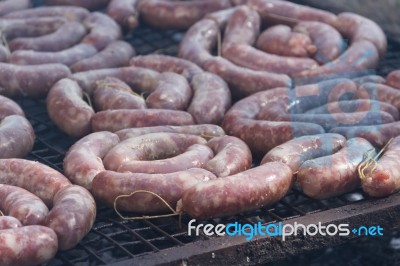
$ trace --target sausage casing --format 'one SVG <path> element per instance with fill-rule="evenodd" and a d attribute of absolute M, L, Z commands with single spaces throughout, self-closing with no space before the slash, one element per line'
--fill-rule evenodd
<path fill-rule="evenodd" d="M 271 162 L 228 177 L 220 178 L 196 184 L 184 192 L 182 198 L 177 207 L 178 212 L 185 212 L 194 218 L 203 219 L 233 215 L 238 214 L 242 212 L 254 210 L 264 206 L 272 204 L 284 197 L 291 187 L 293 174 L 290 168 L 286 165 L 280 162 Z"/>
<path fill-rule="evenodd" d="M 358 173 L 358 167 L 367 155 L 374 157 L 377 154 L 374 148 L 367 140 L 360 138 L 352 138 L 347 141 L 341 150 L 331 155 L 305 161 L 300 167 L 297 176 L 297 181 L 305 194 L 313 198 L 324 199 L 340 195 L 351 191 L 359 187 L 361 183 Z"/>
<path fill-rule="evenodd" d="M 395 137 L 388 145 L 380 159 L 376 162 L 371 165 L 363 171 L 364 176 L 361 177 L 361 181 L 362 187 L 365 192 L 371 196 L 376 197 L 380 197 L 387 196 L 399 190 L 400 188 L 400 167 L 399 163 L 400 145 L 400 137 Z"/>
<path fill-rule="evenodd" d="M 53 230 L 47 227 L 38 225 L 32 225 L 19 228 L 0 230 L 0 264 L 6 266 L 22 265 L 20 266 L 38 265 L 50 261 L 56 254 L 58 249 L 57 236 Z"/>
<path fill-rule="evenodd" d="M 345 143 L 346 139 L 342 136 L 338 134 L 317 134 L 315 135 L 298 137 L 282 144 L 269 151 L 262 159 L 261 164 L 264 164 L 268 162 L 278 161 L 287 164 L 291 168 L 293 172 L 297 172 L 299 168 L 305 161 L 327 155 L 331 155 L 341 149 Z"/>
<path fill-rule="evenodd" d="M 4 213 L 4 214 L 12 216 L 16 218 L 24 225 L 43 225 L 49 210 L 42 200 L 33 194 L 26 190 L 18 187 L 0 184 L 0 208 Z"/>
<path fill-rule="evenodd" d="M 111 148 L 118 144 L 119 140 L 118 136 L 110 132 L 103 131 L 105 132 L 95 132 L 84 137 L 75 143 L 68 151 L 65 157 L 63 166 L 65 175 L 70 179 L 72 183 L 82 186 L 91 191 L 91 184 L 93 179 L 97 174 L 105 169 L 102 160 Z"/>
<path fill-rule="evenodd" d="M 153 174 L 131 173 L 118 173 L 110 171 L 104 171 L 98 174 L 94 179 L 92 192 L 96 199 L 113 208 L 114 202 L 118 196 L 127 195 L 136 191 L 141 190 L 150 191 L 162 197 L 173 209 L 184 192 L 191 187 L 197 184 L 211 180 L 216 178 L 214 174 L 206 170 L 198 168 L 192 169 L 166 174 Z M 148 193 L 142 192 L 131 196 L 119 199 L 116 206 L 119 211 L 128 211 L 142 213 L 158 213 L 171 211 L 158 197 Z"/>
<path fill-rule="evenodd" d="M 70 185 L 59 190 L 55 195 L 53 201 L 53 207 L 46 218 L 45 225 L 54 230 L 58 238 L 58 246 L 60 250 L 66 250 L 72 248 L 77 245 L 80 241 L 89 231 L 92 227 L 96 216 L 96 203 L 92 196 L 85 188 L 74 185 Z"/>

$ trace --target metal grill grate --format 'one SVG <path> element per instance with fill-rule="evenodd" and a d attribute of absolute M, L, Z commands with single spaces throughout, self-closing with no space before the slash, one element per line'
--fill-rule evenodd
<path fill-rule="evenodd" d="M 55 258 L 46 265 L 50 266 L 63 265 L 92 265 L 107 264 L 124 261 L 148 254 L 155 254 L 174 247 L 182 247 L 189 243 L 209 239 L 204 235 L 196 237 L 187 235 L 187 224 L 190 218 L 182 216 L 181 227 L 178 218 L 167 218 L 151 220 L 123 221 L 109 208 L 99 206 L 97 219 L 93 228 L 77 247 L 68 251 L 59 252 Z M 232 222 L 255 223 L 259 222 L 266 223 L 273 223 L 308 216 L 314 213 L 319 213 L 335 208 L 366 200 L 365 195 L 359 191 L 331 199 L 320 201 L 309 198 L 296 189 L 292 190 L 286 197 L 274 206 L 243 214 L 237 216 L 211 220 L 206 222 L 211 224 Z M 25 111 L 35 130 L 37 138 L 33 151 L 28 155 L 28 159 L 40 161 L 62 172 L 62 162 L 66 151 L 76 140 L 59 131 L 49 118 L 46 111 L 45 102 L 20 98 L 19 102 Z M 133 44 L 138 54 L 160 53 L 172 55 L 176 54 L 179 41 L 183 36 L 182 32 L 158 30 L 142 27 L 126 35 L 126 40 Z M 400 44 L 390 43 L 387 55 L 379 67 L 378 74 L 386 75 L 390 71 L 396 68 L 400 68 Z"/>

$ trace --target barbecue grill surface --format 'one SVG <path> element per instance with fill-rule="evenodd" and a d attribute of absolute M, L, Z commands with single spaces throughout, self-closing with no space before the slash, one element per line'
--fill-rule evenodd
<path fill-rule="evenodd" d="M 326 237 L 296 237 L 284 242 L 280 240 L 265 237 L 248 241 L 239 237 L 226 237 L 212 238 L 202 235 L 197 237 L 187 235 L 187 224 L 191 218 L 183 216 L 180 225 L 178 217 L 148 220 L 122 221 L 112 209 L 98 206 L 98 215 L 93 228 L 77 247 L 71 250 L 59 252 L 53 260 L 45 265 L 93 265 L 117 263 L 119 265 L 170 263 L 186 262 L 205 265 L 212 263 L 226 264 L 239 263 L 251 264 L 271 261 L 310 250 L 339 244 L 352 238 Z M 228 223 L 232 222 L 251 223 L 275 223 L 281 221 L 291 223 L 295 221 L 303 223 L 335 223 L 348 222 L 350 226 L 369 225 L 382 225 L 386 232 L 397 225 L 400 218 L 400 193 L 387 198 L 376 200 L 368 198 L 361 190 L 338 197 L 322 201 L 309 198 L 296 189 L 292 190 L 284 199 L 272 206 L 232 217 L 203 221 L 203 223 Z M 61 171 L 64 157 L 67 150 L 77 139 L 71 138 L 56 128 L 47 115 L 45 101 L 20 99 L 18 100 L 34 128 L 37 138 L 33 151 L 28 155 L 28 159 L 39 161 Z M 125 40 L 131 43 L 140 55 L 155 53 L 176 55 L 179 42 L 184 33 L 170 30 L 157 30 L 142 26 L 136 30 L 126 34 Z M 400 43 L 390 42 L 385 60 L 382 60 L 376 74 L 385 75 L 392 70 L 400 68 Z M 42 1 L 36 1 L 36 5 L 40 5 Z"/>

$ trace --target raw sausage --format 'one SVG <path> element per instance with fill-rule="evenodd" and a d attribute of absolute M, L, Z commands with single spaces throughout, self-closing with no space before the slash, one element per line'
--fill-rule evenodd
<path fill-rule="evenodd" d="M 389 114 L 383 111 L 375 110 L 362 111 L 360 110 L 350 113 L 341 112 L 321 114 L 310 114 L 304 113 L 304 109 L 308 107 L 315 106 L 316 102 L 311 102 L 305 97 L 299 97 L 296 99 L 290 99 L 290 96 L 288 100 L 282 99 L 273 103 L 273 106 L 265 105 L 257 115 L 257 119 L 275 121 L 283 121 L 302 122 L 315 123 L 321 125 L 324 129 L 328 131 L 334 127 L 343 126 L 374 125 L 394 122 L 394 118 Z M 323 93 L 319 95 L 319 97 L 323 96 L 327 91 L 331 91 L 329 87 L 325 88 L 323 84 L 330 84 L 328 83 L 320 83 L 321 88 L 320 89 Z M 303 90 L 308 87 L 304 86 L 305 87 L 297 87 L 295 91 Z M 319 101 L 316 103 L 325 103 L 328 101 Z M 331 92 L 328 94 L 332 94 L 332 90 Z"/>
<path fill-rule="evenodd" d="M 271 72 L 283 74 L 291 74 L 315 68 L 318 66 L 317 62 L 309 58 L 283 57 L 263 52 L 251 46 L 255 43 L 260 27 L 260 18 L 257 11 L 253 10 L 246 6 L 241 6 L 236 9 L 234 13 L 230 18 L 225 29 L 224 38 L 222 45 L 222 53 L 225 58 L 237 65 L 255 70 Z"/>
<path fill-rule="evenodd" d="M 394 106 L 399 110 L 400 110 L 400 90 L 398 90 L 383 84 L 373 83 L 365 83 L 361 85 L 358 88 L 357 96 L 362 99 L 378 100 L 379 101 L 388 103 Z"/>
<path fill-rule="evenodd" d="M 8 13 L 10 13 L 19 10 L 27 9 L 27 8 L 31 7 L 31 1 L 29 0 L 6 0 L 8 1 L 4 1 L 0 2 L 0 18 Z"/>
<path fill-rule="evenodd" d="M 278 161 L 284 163 L 290 167 L 293 172 L 297 172 L 299 168 L 305 161 L 323 156 L 331 155 L 336 152 L 344 146 L 346 139 L 342 136 L 338 134 L 331 134 L 319 134 L 295 138 L 275 147 L 264 156 L 260 164 L 264 164 L 269 162 Z"/>
<path fill-rule="evenodd" d="M 149 134 L 127 139 L 122 141 L 108 152 L 103 161 L 106 169 L 122 172 L 118 170 L 125 164 L 132 162 L 145 166 L 147 165 L 147 170 L 157 174 L 157 171 L 163 171 L 158 173 L 169 173 L 188 169 L 194 167 L 201 167 L 204 162 L 200 162 L 198 165 L 194 165 L 186 168 L 185 163 L 190 164 L 197 164 L 197 160 L 188 160 L 187 163 L 183 157 L 180 165 L 179 160 L 175 160 L 177 164 L 171 164 L 169 168 L 168 162 L 163 163 L 162 159 L 174 157 L 184 152 L 195 144 L 205 144 L 206 140 L 199 136 L 173 133 L 152 133 Z M 213 153 L 208 147 L 203 153 L 205 157 L 209 156 L 213 157 Z M 181 169 L 174 169 L 177 167 L 184 167 Z"/>
<path fill-rule="evenodd" d="M 273 54 L 284 56 L 299 57 L 308 57 L 316 53 L 316 48 L 313 44 L 309 36 L 305 34 L 296 32 L 292 32 L 292 30 L 289 26 L 283 25 L 277 25 L 267 29 L 259 35 L 256 44 L 256 48 L 268 53 Z"/>
<path fill-rule="evenodd" d="M 151 55 L 139 56 L 133 57 L 129 62 L 131 66 L 149 68 L 156 71 L 161 73 L 164 72 L 173 72 L 183 76 L 190 81 L 191 81 L 194 75 L 204 72 L 201 68 L 195 64 L 187 60 L 182 59 L 166 55 L 150 54 Z"/>
<path fill-rule="evenodd" d="M 140 190 L 150 191 L 158 195 L 168 203 L 173 209 L 177 202 L 185 191 L 191 187 L 199 183 L 207 183 L 208 181 L 216 178 L 214 174 L 206 170 L 197 168 L 193 168 L 188 170 L 166 174 L 149 174 L 127 173 L 118 173 L 110 171 L 104 171 L 98 174 L 94 179 L 92 192 L 95 198 L 108 206 L 113 207 L 115 199 L 119 196 L 124 195 L 128 195 L 133 192 Z M 119 199 L 116 206 L 119 211 L 126 211 L 142 213 L 164 213 L 170 211 L 165 204 L 157 197 L 148 193 L 141 192 L 129 197 Z"/>
<path fill-rule="evenodd" d="M 371 70 L 376 68 L 379 60 L 379 54 L 377 48 L 370 42 L 365 40 L 361 40 L 352 43 L 344 53 L 334 60 L 322 66 L 291 75 L 292 76 L 296 85 L 316 83 L 320 81 L 340 77 L 352 78 L 367 75 Z"/>
<path fill-rule="evenodd" d="M 7 14 L 3 18 L 18 18 L 20 19 L 36 17 L 63 17 L 71 21 L 76 21 L 81 22 L 89 15 L 89 11 L 81 7 L 71 6 L 40 6 L 42 7 L 37 7 L 25 10 L 15 11 Z"/>
<path fill-rule="evenodd" d="M 217 43 L 218 36 L 220 32 L 219 26 L 216 21 L 209 19 L 203 19 L 191 27 L 186 33 L 180 44 L 178 56 L 192 62 L 217 75 L 224 79 L 228 84 L 234 96 L 238 98 L 266 89 L 284 86 L 291 86 L 291 80 L 287 75 L 283 75 L 247 69 L 234 65 L 229 61 L 219 56 L 215 58 L 211 53 L 211 51 Z"/>
<path fill-rule="evenodd" d="M 195 124 L 193 118 L 189 113 L 182 111 L 159 109 L 137 110 L 128 110 L 112 110 L 102 111 L 94 114 L 91 121 L 92 129 L 94 132 L 99 131 L 109 131 L 114 132 L 122 129 L 134 127 L 144 127 L 166 125 L 178 126 L 179 125 L 191 125 Z"/>
<path fill-rule="evenodd" d="M 2 29 L 2 34 L 8 41 L 20 37 L 35 37 L 53 33 L 55 31 L 64 24 L 66 23 L 66 19 L 61 17 L 35 17 L 31 18 L 9 19 L 4 19 L 0 18 L 0 26 Z"/>
<path fill-rule="evenodd" d="M 67 66 L 60 64 L 48 64 L 38 65 L 34 67 L 30 66 L 20 66 L 3 63 L 0 63 L 0 94 L 13 98 L 22 96 L 36 98 L 45 96 L 55 82 L 70 75 L 70 71 Z"/>
<path fill-rule="evenodd" d="M 109 150 L 119 143 L 119 139 L 117 135 L 110 132 L 103 131 L 105 132 L 98 132 L 87 135 L 75 143 L 68 151 L 64 159 L 63 169 L 65 174 L 72 183 L 82 186 L 89 190 L 92 188 L 92 180 L 97 174 L 105 169 L 102 160 Z"/>
<path fill-rule="evenodd" d="M 97 85 L 96 83 L 98 80 L 102 80 L 108 77 L 114 77 L 119 79 L 127 83 L 131 88 L 139 90 L 139 93 L 145 93 L 149 94 L 153 91 L 156 84 L 156 79 L 159 73 L 150 69 L 131 67 L 124 67 L 120 68 L 99 69 L 76 73 L 70 76 L 70 78 L 78 82 L 80 86 L 88 95 L 92 95 L 94 90 Z"/>
<path fill-rule="evenodd" d="M 198 124 L 220 124 L 226 112 L 231 107 L 231 94 L 228 86 L 223 79 L 214 74 L 207 72 L 195 74 L 191 82 L 191 86 L 194 92 L 194 94 L 190 104 L 187 110 Z"/>
<path fill-rule="evenodd" d="M 46 218 L 45 225 L 54 230 L 58 238 L 58 246 L 60 250 L 66 250 L 72 248 L 78 244 L 81 240 L 89 231 L 92 227 L 96 217 L 96 203 L 89 191 L 82 187 L 74 185 L 70 185 L 59 190 L 55 195 L 53 201 L 53 207 Z"/>
<path fill-rule="evenodd" d="M 266 111 L 271 112 L 278 111 L 278 114 L 292 112 L 295 114 L 303 113 L 308 110 L 332 101 L 345 100 L 351 97 L 357 93 L 357 87 L 352 81 L 342 79 L 327 81 L 316 84 L 304 86 L 300 86 L 293 90 L 285 88 L 280 88 L 259 92 L 237 102 L 226 114 L 222 125 L 227 134 L 241 138 L 249 146 L 253 153 L 259 154 L 263 155 L 271 149 L 295 137 L 299 137 L 305 135 L 312 135 L 324 133 L 325 131 L 321 126 L 316 124 L 310 119 L 310 123 L 282 121 L 267 121 L 259 120 L 258 116 Z M 281 102 L 285 103 L 282 106 Z"/>
<path fill-rule="evenodd" d="M 116 171 L 120 172 L 145 173 L 153 174 L 164 173 L 171 173 L 189 169 L 192 168 L 204 168 L 205 165 L 214 155 L 213 151 L 208 147 L 204 145 L 194 144 L 175 156 L 170 158 L 163 159 L 163 157 L 155 161 L 145 161 L 139 160 L 143 158 L 133 158 L 121 164 Z M 150 160 L 154 158 L 148 156 L 147 158 L 145 154 L 144 159 Z"/>
<path fill-rule="evenodd" d="M 35 139 L 35 134 L 31 124 L 26 118 L 20 115 L 10 115 L 0 120 L 0 159 L 5 158 L 22 158 L 26 156 L 32 149 L 34 145 Z"/>
<path fill-rule="evenodd" d="M 305 161 L 300 167 L 297 176 L 297 180 L 304 193 L 310 197 L 320 199 L 324 199 L 344 194 L 353 190 L 359 187 L 361 183 L 358 174 L 358 165 L 364 160 L 367 155 L 374 157 L 377 154 L 374 148 L 367 140 L 360 138 L 348 139 L 343 148 L 334 154 Z"/>
<path fill-rule="evenodd" d="M 204 18 L 213 20 L 216 22 L 220 29 L 224 29 L 229 19 L 236 9 L 236 7 L 231 7 L 233 8 L 230 8 L 222 10 L 207 14 Z"/>
<path fill-rule="evenodd" d="M 229 8 L 231 5 L 229 0 L 208 0 L 180 2 L 178 1 L 152 0 L 140 1 L 138 7 L 142 19 L 146 23 L 154 27 L 180 29 L 186 29 L 188 28 L 201 19 L 208 13 L 223 9 Z"/>
<path fill-rule="evenodd" d="M 270 54 L 260 51 L 253 47 L 248 45 L 236 44 L 226 44 L 223 49 L 223 56 L 235 64 L 243 67 L 259 71 L 271 72 L 281 74 L 295 75 L 293 74 L 298 73 L 318 68 L 317 62 L 312 59 L 308 58 L 284 57 L 276 55 Z"/>
<path fill-rule="evenodd" d="M 122 140 L 147 134 L 152 133 L 164 132 L 167 133 L 174 133 L 189 134 L 201 136 L 206 139 L 225 135 L 224 130 L 220 127 L 216 125 L 206 124 L 197 124 L 199 125 L 177 126 L 159 126 L 147 127 L 133 128 L 123 129 L 115 132 L 119 137 Z"/>
<path fill-rule="evenodd" d="M 217 43 L 218 35 L 220 34 L 220 30 L 218 24 L 214 20 L 208 19 L 203 19 L 198 22 L 191 27 L 186 33 L 179 46 L 178 57 L 180 57 L 196 64 L 203 68 L 204 62 L 213 57 L 211 51 Z"/>
<path fill-rule="evenodd" d="M 241 140 L 235 137 L 229 136 L 222 136 L 213 138 L 207 142 L 207 146 L 211 148 L 215 155 L 212 159 L 207 162 L 204 168 L 209 171 L 213 173 L 218 177 L 224 177 L 232 175 L 237 173 L 242 172 L 250 168 L 252 164 L 252 155 L 250 150 L 246 144 Z"/>
<path fill-rule="evenodd" d="M 51 89 L 47 97 L 47 110 L 50 117 L 60 129 L 72 136 L 84 136 L 91 132 L 91 119 L 94 114 L 94 109 L 83 100 L 83 94 L 82 90 L 76 82 L 70 79 L 61 79 Z"/>
<path fill-rule="evenodd" d="M 127 84 L 120 80 L 116 78 L 109 77 L 105 79 L 97 81 L 97 88 L 94 92 L 93 99 L 96 110 L 123 109 L 146 109 L 146 103 L 143 97 L 133 92 L 131 88 Z"/>
<path fill-rule="evenodd" d="M 15 228 L 22 227 L 22 226 L 21 222 L 17 219 L 11 216 L 0 216 L 0 230 L 6 229 L 10 229 Z"/>
<path fill-rule="evenodd" d="M 292 86 L 292 82 L 288 75 L 279 74 L 262 71 L 257 71 L 237 66 L 222 57 L 215 57 L 208 60 L 203 64 L 203 68 L 207 71 L 211 72 L 219 76 L 227 82 L 234 98 L 242 98 L 257 92 L 279 87 L 286 87 L 290 88 Z"/>
<path fill-rule="evenodd" d="M 129 58 L 135 55 L 135 52 L 131 45 L 123 41 L 113 41 L 95 55 L 93 56 L 79 61 L 70 66 L 71 72 L 80 72 L 92 70 L 96 69 L 109 68 L 113 68 L 127 66 L 129 63 Z"/>
<path fill-rule="evenodd" d="M 184 191 L 182 198 L 178 203 L 177 211 L 188 213 L 192 218 L 205 219 L 233 215 L 257 209 L 261 207 L 275 203 L 285 196 L 291 187 L 292 183 L 293 174 L 290 168 L 282 162 L 271 162 L 228 177 L 220 178 L 206 182 L 199 183 Z"/>
<path fill-rule="evenodd" d="M 138 19 L 139 13 L 136 8 L 136 7 L 138 0 L 110 0 L 110 2 L 107 8 L 107 14 L 111 17 L 120 25 L 126 28 L 131 29 L 135 29 L 138 25 Z"/>
<path fill-rule="evenodd" d="M 309 135 L 324 133 L 323 127 L 315 124 L 294 122 L 276 122 L 255 120 L 257 115 L 262 107 L 262 104 L 275 101 L 276 97 L 281 97 L 287 93 L 287 89 L 275 89 L 257 93 L 238 102 L 227 112 L 223 121 L 222 126 L 227 133 L 240 138 L 249 146 L 253 153 L 260 153 L 264 154 L 272 148 L 289 140 L 296 136 Z"/>
<path fill-rule="evenodd" d="M 291 25 L 295 22 L 302 21 L 319 21 L 327 24 L 332 25 L 336 22 L 337 16 L 330 12 L 294 3 L 286 1 L 274 0 L 248 0 L 246 4 L 253 9 L 259 12 L 264 22 L 270 24 L 287 24 Z"/>
<path fill-rule="evenodd" d="M 318 63 L 323 64 L 328 63 L 339 57 L 343 50 L 344 51 L 346 46 L 342 37 L 338 31 L 333 27 L 327 24 L 319 22 L 313 21 L 305 21 L 297 24 L 293 29 L 294 32 L 302 33 L 310 37 L 312 41 L 313 45 L 315 45 L 316 51 L 315 55 L 313 57 Z"/>
<path fill-rule="evenodd" d="M 5 215 L 9 215 L 14 217 L 18 219 L 23 225 L 43 225 L 46 217 L 49 211 L 47 207 L 42 200 L 33 194 L 26 190 L 18 187 L 0 184 L 0 208 Z"/>
<path fill-rule="evenodd" d="M 6 97 L 0 95 L 0 120 L 6 117 L 7 116 L 14 115 L 25 116 L 24 112 L 20 106 L 17 103 L 10 99 Z"/>
<path fill-rule="evenodd" d="M 32 50 L 23 50 L 15 51 L 11 54 L 9 62 L 13 64 L 22 65 L 33 65 L 55 63 L 65 64 L 63 65 L 69 66 L 77 62 L 94 55 L 97 53 L 97 49 L 91 45 L 85 44 L 78 44 L 74 46 L 61 51 L 55 52 L 40 52 Z"/>
<path fill-rule="evenodd" d="M 329 103 L 316 108 L 311 109 L 306 111 L 305 114 L 314 114 L 345 113 L 360 112 L 377 111 L 382 111 L 390 114 L 396 122 L 399 118 L 399 113 L 398 109 L 394 106 L 388 103 L 375 100 L 363 99 L 358 99 L 356 100 L 351 100 L 332 102 Z"/>
<path fill-rule="evenodd" d="M 388 113 L 381 111 L 368 111 L 364 112 L 342 113 L 316 114 L 290 114 L 280 111 L 288 104 L 284 103 L 277 108 L 271 108 L 269 111 L 266 107 L 257 117 L 257 119 L 273 121 L 287 121 L 296 122 L 315 123 L 323 127 L 327 131 L 332 130 L 330 129 L 337 127 L 346 126 L 353 127 L 351 126 L 373 125 L 377 125 L 394 122 L 393 117 Z"/>
<path fill-rule="evenodd" d="M 1 41 L 0 40 L 0 62 L 7 62 L 9 60 L 10 52 L 7 46 L 3 45 Z M 1 39 L 1 35 L 0 37 Z"/>
<path fill-rule="evenodd" d="M 121 28 L 113 19 L 106 15 L 102 13 L 98 12 L 92 12 L 83 22 L 84 26 L 88 29 L 89 33 L 85 36 L 82 42 L 92 45 L 100 51 L 112 42 L 122 38 L 122 33 Z"/>
<path fill-rule="evenodd" d="M 399 163 L 400 145 L 400 137 L 395 137 L 388 145 L 384 151 L 383 155 L 375 162 L 364 170 L 362 170 L 361 182 L 363 190 L 369 195 L 375 197 L 384 197 L 396 192 L 400 189 L 400 172 L 399 174 L 400 167 Z"/>
<path fill-rule="evenodd" d="M 193 93 L 191 88 L 186 79 L 180 75 L 172 72 L 166 72 L 160 74 L 157 78 L 157 83 L 155 87 L 153 92 L 146 98 L 146 105 L 150 108 L 162 109 L 179 110 L 186 110 L 190 102 Z"/>
<path fill-rule="evenodd" d="M 79 43 L 86 34 L 86 30 L 84 26 L 79 22 L 71 21 L 72 22 L 67 22 L 60 26 L 55 32 L 45 35 L 39 37 L 29 38 L 23 37 L 14 39 L 8 43 L 11 51 L 22 50 L 28 50 L 41 51 L 54 52 L 63 50 L 69 48 L 74 45 Z"/>
<path fill-rule="evenodd" d="M 396 122 L 379 125 L 366 126 L 348 127 L 339 127 L 331 129 L 330 132 L 340 134 L 344 136 L 348 139 L 356 137 L 360 137 L 368 140 L 371 144 L 377 148 L 382 148 L 390 139 L 400 135 L 400 122 L 396 120 Z"/>
<path fill-rule="evenodd" d="M 53 230 L 47 227 L 38 225 L 32 225 L 19 228 L 0 230 L 0 264 L 4 266 L 12 266 L 16 265 L 20 266 L 39 265 L 48 262 L 56 255 L 58 249 L 57 236 Z"/>
<path fill-rule="evenodd" d="M 379 52 L 379 57 L 383 58 L 386 52 L 387 46 L 387 40 L 385 35 L 382 29 L 373 21 L 369 19 L 354 13 L 347 12 L 343 12 L 338 15 L 336 20 L 333 26 L 345 37 L 351 39 L 352 43 L 364 40 L 373 43 Z"/>
<path fill-rule="evenodd" d="M 395 88 L 400 89 L 400 70 L 395 70 L 397 71 L 391 71 L 393 72 L 389 73 L 386 79 L 386 83 L 387 85 Z"/>
<path fill-rule="evenodd" d="M 25 189 L 39 197 L 48 207 L 51 207 L 54 196 L 60 189 L 71 184 L 67 178 L 57 171 L 41 163 L 22 159 L 0 159 L 0 184 L 4 184 L 8 185 L 17 186 Z"/>
<path fill-rule="evenodd" d="M 255 44 L 260 31 L 261 24 L 261 20 L 258 12 L 246 6 L 237 7 L 227 22 L 226 28 L 225 28 L 223 41 L 222 46 L 223 51 L 225 45 L 238 44 L 248 45 L 250 46 Z"/>
<path fill-rule="evenodd" d="M 371 83 L 369 82 L 375 83 L 379 83 L 383 84 L 385 83 L 385 79 L 383 77 L 376 75 L 367 75 L 365 76 L 364 76 L 352 79 L 357 85 L 361 85 L 365 83 Z"/>
<path fill-rule="evenodd" d="M 295 137 L 324 133 L 324 129 L 320 126 L 313 123 L 270 121 L 255 120 L 255 115 L 257 114 L 259 106 L 264 99 L 268 99 L 270 97 L 262 93 L 258 93 L 253 96 L 260 98 L 260 101 L 250 100 L 245 99 L 235 104 L 226 114 L 222 125 L 227 134 L 235 136 L 240 138 L 249 146 L 253 153 L 260 154 L 264 154 L 274 147 L 283 143 Z M 239 109 L 245 109 L 242 111 Z"/>

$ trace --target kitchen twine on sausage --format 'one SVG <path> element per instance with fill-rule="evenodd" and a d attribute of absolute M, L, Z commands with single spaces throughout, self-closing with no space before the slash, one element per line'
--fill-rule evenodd
<path fill-rule="evenodd" d="M 376 170 L 377 166 L 377 160 L 383 152 L 387 149 L 388 145 L 392 142 L 393 138 L 391 138 L 386 144 L 375 157 L 372 157 L 373 150 L 368 151 L 364 156 L 364 160 L 362 161 L 358 167 L 358 171 L 359 177 L 363 180 L 365 180 L 368 176 L 365 175 L 365 170 L 369 168 L 372 164 L 372 169 L 370 170 L 370 174 L 371 174 Z"/>
<path fill-rule="evenodd" d="M 97 80 L 96 82 L 96 86 L 98 86 L 104 84 L 116 85 L 117 86 L 120 84 L 116 83 L 110 83 L 106 81 L 102 80 Z M 142 98 L 145 99 L 146 92 L 144 92 L 140 94 L 139 94 L 133 90 L 131 90 L 131 93 L 134 94 L 134 95 Z M 88 104 L 93 108 L 90 97 L 87 93 L 84 93 L 84 95 L 88 100 Z M 161 48 L 160 50 L 162 50 Z"/>
<path fill-rule="evenodd" d="M 1 210 L 0 211 L 0 217 L 3 216 L 5 216 Z"/>
<path fill-rule="evenodd" d="M 377 154 L 374 158 L 372 155 L 374 153 L 374 149 L 371 149 L 364 154 L 363 159 L 363 160 L 358 167 L 358 170 L 359 176 L 361 179 L 365 179 L 366 177 L 364 173 L 364 172 L 371 164 L 375 162 L 376 165 Z"/>
<path fill-rule="evenodd" d="M 152 219 L 170 217 L 175 216 L 179 216 L 179 225 L 181 225 L 181 219 L 182 213 L 180 212 L 175 211 L 162 197 L 155 193 L 150 191 L 144 190 L 138 190 L 126 195 L 120 195 L 115 198 L 113 205 L 115 211 L 120 218 L 124 220 L 137 220 Z M 128 198 L 138 193 L 147 193 L 157 197 L 159 199 L 170 209 L 172 213 L 171 214 L 157 215 L 153 215 L 149 216 L 145 215 L 138 217 L 128 217 L 124 216 L 118 211 L 117 204 L 118 200 L 122 198 Z"/>

